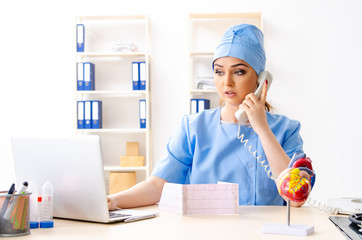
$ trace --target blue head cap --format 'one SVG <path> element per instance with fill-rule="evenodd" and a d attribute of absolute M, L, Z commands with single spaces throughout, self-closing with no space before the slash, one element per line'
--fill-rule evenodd
<path fill-rule="evenodd" d="M 264 48 L 264 38 L 262 32 L 258 28 L 253 25 L 245 24 L 241 24 L 230 27 L 224 34 L 215 52 L 213 62 L 214 67 L 214 61 L 219 58 L 228 56 L 237 58 L 246 61 L 256 72 L 259 75 L 261 71 L 265 71 L 265 64 L 266 60 Z"/>

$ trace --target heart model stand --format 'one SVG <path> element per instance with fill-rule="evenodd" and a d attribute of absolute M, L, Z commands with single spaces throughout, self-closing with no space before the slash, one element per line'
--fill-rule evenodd
<path fill-rule="evenodd" d="M 296 169 L 289 172 L 285 178 L 280 181 L 279 185 L 279 191 L 281 195 L 287 197 L 287 224 L 273 223 L 266 224 L 262 228 L 262 233 L 276 234 L 291 235 L 299 235 L 306 236 L 312 234 L 314 231 L 314 226 L 306 225 L 296 225 L 290 224 L 290 199 L 300 201 L 304 198 L 305 200 L 308 196 L 308 192 L 307 188 L 309 187 L 309 183 L 302 180 L 299 176 L 299 171 L 300 170 Z M 291 192 L 293 194 L 287 194 Z"/>
<path fill-rule="evenodd" d="M 312 234 L 314 231 L 314 226 L 306 225 L 300 225 L 290 224 L 290 201 L 288 198 L 287 203 L 287 224 L 276 223 L 272 223 L 266 224 L 262 227 L 262 232 L 265 233 L 273 234 L 292 235 L 299 235 L 306 236 Z"/>

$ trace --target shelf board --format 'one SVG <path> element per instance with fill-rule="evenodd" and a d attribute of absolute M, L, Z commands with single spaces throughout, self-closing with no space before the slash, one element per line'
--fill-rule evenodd
<path fill-rule="evenodd" d="M 76 56 L 85 57 L 145 57 L 147 53 L 143 52 L 76 52 Z"/>
<path fill-rule="evenodd" d="M 138 171 L 146 171 L 147 169 L 147 167 L 146 166 L 138 167 L 128 167 L 112 166 L 104 166 L 104 170 L 107 171 L 117 172 L 121 172 Z"/>
<path fill-rule="evenodd" d="M 190 93 L 217 93 L 217 90 L 211 90 L 197 89 L 192 89 L 191 88 Z"/>
<path fill-rule="evenodd" d="M 147 16 L 143 15 L 128 15 L 130 16 L 125 15 L 127 16 L 82 16 L 76 17 L 79 21 L 94 20 L 147 20 L 148 18 Z"/>
<path fill-rule="evenodd" d="M 90 91 L 77 91 L 77 95 L 81 96 L 88 95 L 101 95 L 108 96 L 125 97 L 143 97 L 148 94 L 146 90 L 122 91 L 104 91 L 92 90 Z"/>
<path fill-rule="evenodd" d="M 190 56 L 208 56 L 212 57 L 214 54 L 214 52 L 212 51 L 208 52 L 210 51 L 191 51 L 190 54 Z"/>
<path fill-rule="evenodd" d="M 190 14 L 189 17 L 190 20 L 210 19 L 228 19 L 233 18 L 231 19 L 248 18 L 253 18 L 260 19 L 261 17 L 261 13 L 259 12 L 248 12 L 244 13 L 215 13 L 197 14 Z"/>
<path fill-rule="evenodd" d="M 135 129 L 119 128 L 116 128 L 112 129 L 77 129 L 77 133 L 113 133 L 118 134 L 116 133 L 129 134 L 139 134 L 144 133 L 144 134 L 148 132 L 148 129 Z"/>

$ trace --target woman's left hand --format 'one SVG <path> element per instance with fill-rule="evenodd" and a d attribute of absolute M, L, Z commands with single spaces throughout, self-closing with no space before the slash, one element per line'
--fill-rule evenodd
<path fill-rule="evenodd" d="M 265 104 L 267 93 L 267 81 L 265 81 L 260 98 L 259 100 L 254 93 L 251 93 L 246 96 L 243 102 L 239 107 L 245 111 L 248 117 L 250 123 L 252 127 L 257 134 L 261 132 L 266 128 L 268 127 L 265 110 Z"/>

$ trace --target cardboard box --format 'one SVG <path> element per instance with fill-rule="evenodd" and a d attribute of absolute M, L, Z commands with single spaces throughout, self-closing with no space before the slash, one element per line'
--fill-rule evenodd
<path fill-rule="evenodd" d="M 144 156 L 121 156 L 120 159 L 120 166 L 123 167 L 137 167 L 144 166 Z"/>
<path fill-rule="evenodd" d="M 109 190 L 110 194 L 113 194 L 118 192 L 123 191 L 130 188 L 136 184 L 136 173 L 134 172 L 110 172 L 109 179 Z"/>
<path fill-rule="evenodd" d="M 139 143 L 137 142 L 127 142 L 126 145 L 126 156 L 139 156 Z"/>

